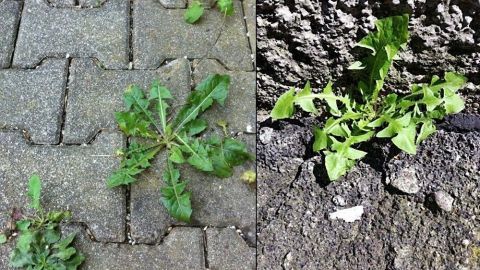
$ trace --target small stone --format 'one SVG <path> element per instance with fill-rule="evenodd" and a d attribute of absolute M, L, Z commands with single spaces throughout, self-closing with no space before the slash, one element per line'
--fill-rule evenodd
<path fill-rule="evenodd" d="M 333 220 L 337 219 L 341 219 L 345 221 L 346 222 L 353 222 L 357 220 L 360 220 L 364 212 L 363 206 L 356 206 L 350 208 L 339 210 L 335 212 L 329 214 L 329 219 Z"/>
<path fill-rule="evenodd" d="M 263 127 L 265 128 L 260 129 L 259 136 L 260 141 L 264 144 L 266 144 L 270 143 L 272 137 L 273 131 L 273 129 L 268 127 Z"/>
<path fill-rule="evenodd" d="M 345 200 L 342 196 L 338 195 L 337 195 L 335 196 L 334 196 L 332 200 L 335 205 L 340 206 L 344 206 L 346 205 L 346 201 Z"/>
<path fill-rule="evenodd" d="M 390 185 L 396 188 L 401 191 L 409 194 L 413 194 L 417 193 L 420 189 L 420 187 L 418 183 L 418 179 L 416 175 L 416 172 L 414 168 L 404 168 L 390 179 Z"/>
<path fill-rule="evenodd" d="M 465 238 L 462 242 L 462 245 L 466 247 L 470 245 L 470 240 L 466 239 Z"/>
<path fill-rule="evenodd" d="M 434 193 L 434 197 L 435 201 L 439 208 L 443 210 L 448 212 L 452 211 L 454 199 L 447 193 L 442 191 L 438 191 Z"/>

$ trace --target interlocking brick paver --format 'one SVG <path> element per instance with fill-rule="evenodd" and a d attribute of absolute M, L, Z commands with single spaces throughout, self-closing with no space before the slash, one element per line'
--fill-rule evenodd
<path fill-rule="evenodd" d="M 57 7 L 71 7 L 75 6 L 75 0 L 46 0 L 52 5 L 50 6 Z"/>
<path fill-rule="evenodd" d="M 59 142 L 60 134 L 62 112 L 64 101 L 64 94 L 67 77 L 67 65 L 68 61 L 65 59 L 47 59 L 36 69 L 0 69 L 0 127 L 15 128 L 26 129 L 31 137 L 32 141 L 39 144 L 54 144 Z"/>
<path fill-rule="evenodd" d="M 119 133 L 101 132 L 92 144 L 87 146 L 48 146 L 28 145 L 19 132 L 0 132 L 0 213 L 7 213 L 14 207 L 22 207 L 26 205 L 27 199 L 26 195 L 28 179 L 35 172 L 41 177 L 43 184 L 42 202 L 47 209 L 70 209 L 73 214 L 73 220 L 87 224 L 98 241 L 122 242 L 125 238 L 125 192 L 124 188 L 110 189 L 106 187 L 106 179 L 120 163 L 115 156 L 116 149 L 123 147 L 123 136 Z M 0 228 L 5 228 L 5 220 L 0 220 Z"/>
<path fill-rule="evenodd" d="M 207 258 L 210 269 L 235 270 L 239 270 L 243 269 L 248 270 L 256 269 L 255 255 L 256 253 L 255 248 L 250 248 L 240 236 L 233 229 L 227 228 L 222 229 L 214 228 L 209 228 L 206 232 L 207 252 L 208 256 Z"/>
<path fill-rule="evenodd" d="M 0 68 L 5 68 L 9 66 L 14 48 L 15 44 L 14 44 L 19 21 L 20 17 L 21 9 L 21 3 L 16 1 L 10 0 L 0 1 L 0 15 L 1 13 L 0 24 Z"/>
<path fill-rule="evenodd" d="M 240 1 L 235 1 L 235 15 L 225 17 L 220 11 L 206 10 L 204 15 L 200 21 L 194 25 L 188 24 L 184 21 L 183 14 L 185 10 L 181 9 L 166 9 L 155 0 L 145 0 L 143 1 L 134 1 L 133 6 L 133 45 L 134 67 L 140 69 L 157 67 L 166 59 L 187 57 L 191 58 L 212 58 L 217 59 L 232 70 L 253 70 L 251 54 L 245 30 L 242 8 Z M 217 41 L 217 36 L 221 32 L 220 36 Z"/>
<path fill-rule="evenodd" d="M 204 243 L 202 230 L 199 228 L 188 228 L 178 227 L 172 229 L 161 244 L 157 245 L 137 245 L 110 243 L 103 243 L 93 242 L 87 237 L 83 228 L 75 225 L 69 225 L 63 229 L 64 236 L 77 231 L 77 236 L 74 242 L 75 247 L 85 255 L 86 259 L 80 269 L 85 270 L 156 270 L 187 269 L 205 269 Z M 0 245 L 0 269 L 7 270 L 13 269 L 8 267 L 8 258 L 10 253 L 13 248 L 13 242 L 10 242 L 6 245 Z"/>
<path fill-rule="evenodd" d="M 46 57 L 60 57 L 68 55 L 75 57 L 94 57 L 99 59 L 105 67 L 112 69 L 128 68 L 128 35 L 129 21 L 128 17 L 129 7 L 129 1 L 119 0 L 109 0 L 102 7 L 89 9 L 56 8 L 43 1 L 31 0 L 25 0 L 23 13 L 13 60 L 13 65 L 17 67 L 33 67 Z"/>
<path fill-rule="evenodd" d="M 179 167 L 182 179 L 188 180 L 187 189 L 192 192 L 192 206 L 193 210 L 192 219 L 193 224 L 205 226 L 209 225 L 218 227 L 235 226 L 242 229 L 251 242 L 255 243 L 255 190 L 240 179 L 245 170 L 254 170 L 256 164 L 252 161 L 240 167 L 235 168 L 235 175 L 227 179 L 220 179 L 198 171 L 187 165 Z M 157 242 L 172 224 L 179 224 L 172 219 L 160 203 L 160 189 L 163 185 L 162 174 L 165 168 L 165 154 L 161 154 L 152 163 L 152 167 L 141 175 L 138 181 L 131 187 L 131 237 L 138 242 L 147 243 Z M 255 135 L 244 135 L 239 138 L 247 143 L 250 152 L 255 153 Z"/>
<path fill-rule="evenodd" d="M 70 72 L 68 100 L 64 136 L 64 142 L 69 143 L 83 143 L 87 142 L 101 129 L 115 129 L 117 126 L 113 112 L 124 110 L 123 94 L 128 85 L 135 84 L 148 91 L 152 81 L 157 79 L 163 84 L 170 89 L 175 98 L 183 104 L 190 91 L 190 66 L 188 60 L 182 59 L 176 60 L 155 70 L 105 70 L 99 67 L 90 59 L 73 59 L 72 62 Z"/>
<path fill-rule="evenodd" d="M 193 75 L 195 84 L 197 84 L 211 74 L 217 73 L 230 75 L 231 80 L 229 90 L 229 95 L 224 106 L 216 106 L 205 112 L 204 117 L 214 124 L 220 120 L 226 120 L 228 123 L 228 129 L 232 132 L 246 132 L 253 133 L 256 126 L 256 76 L 255 72 L 235 71 L 227 71 L 218 61 L 211 59 L 199 60 L 197 65 L 194 65 L 195 69 Z"/>

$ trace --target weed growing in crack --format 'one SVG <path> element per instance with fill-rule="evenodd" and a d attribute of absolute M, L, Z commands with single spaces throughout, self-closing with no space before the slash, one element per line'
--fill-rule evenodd
<path fill-rule="evenodd" d="M 217 74 L 209 76 L 197 86 L 188 98 L 187 102 L 181 109 L 173 120 L 168 120 L 169 108 L 168 100 L 173 98 L 169 90 L 157 81 L 152 83 L 148 99 L 141 89 L 135 86 L 130 86 L 124 94 L 124 102 L 127 110 L 115 114 L 119 127 L 126 135 L 138 139 L 118 153 L 123 157 L 121 166 L 108 180 L 108 187 L 114 187 L 134 183 L 138 175 L 151 166 L 150 162 L 162 149 L 166 148 L 166 169 L 162 176 L 166 186 L 161 189 L 161 201 L 171 215 L 180 221 L 189 222 L 192 211 L 190 198 L 191 194 L 186 191 L 187 181 L 181 180 L 180 171 L 176 168 L 176 164 L 187 163 L 199 170 L 223 178 L 230 177 L 233 173 L 233 167 L 252 159 L 252 155 L 248 153 L 245 144 L 234 138 L 226 137 L 220 137 L 215 135 L 205 138 L 199 136 L 207 127 L 207 121 L 198 117 L 215 103 L 223 106 L 228 94 L 230 76 Z"/>
<path fill-rule="evenodd" d="M 187 23 L 192 24 L 196 23 L 203 15 L 204 11 L 204 8 L 201 2 L 200 2 L 196 0 L 190 4 L 184 14 L 184 18 Z M 233 15 L 234 11 L 233 0 L 218 0 L 216 4 L 216 5 L 220 12 L 222 12 L 225 16 L 229 16 Z"/>
<path fill-rule="evenodd" d="M 55 211 L 45 212 L 40 203 L 41 191 L 41 180 L 37 175 L 33 175 L 29 180 L 28 195 L 30 199 L 30 206 L 35 213 L 31 216 L 22 216 L 18 213 L 12 215 L 13 225 L 13 232 L 19 231 L 16 247 L 13 251 L 10 258 L 10 265 L 15 268 L 36 269 L 56 269 L 75 270 L 82 264 L 85 259 L 84 255 L 71 246 L 76 234 L 75 232 L 62 239 L 62 235 L 59 226 L 61 222 L 71 217 L 70 211 Z M 0 234 L 0 243 L 5 243 L 8 235 Z"/>
<path fill-rule="evenodd" d="M 389 69 L 396 58 L 398 51 L 405 47 L 409 38 L 408 27 L 409 15 L 387 17 L 377 21 L 376 26 L 377 31 L 370 33 L 356 45 L 369 50 L 370 54 L 362 60 L 354 62 L 349 69 L 358 71 L 358 84 L 355 90 L 360 94 L 358 98 L 348 94 L 341 96 L 334 94 L 331 81 L 327 84 L 322 93 L 317 94 L 312 93 L 309 81 L 300 92 L 296 93 L 294 88 L 281 95 L 277 101 L 271 113 L 272 120 L 276 120 L 291 117 L 295 110 L 295 105 L 299 106 L 305 111 L 319 116 L 319 110 L 315 107 L 314 100 L 319 99 L 326 102 L 328 112 L 331 116 L 322 128 L 314 126 L 314 134 L 315 138 L 313 149 L 316 152 L 322 151 L 325 156 L 325 165 L 329 178 L 333 181 L 344 175 L 355 165 L 356 161 L 361 159 L 368 153 L 351 147 L 357 144 L 368 141 L 375 136 L 381 138 L 391 138 L 392 142 L 400 149 L 410 154 L 415 154 L 417 146 L 436 131 L 434 120 L 441 119 L 446 115 L 458 113 L 464 109 L 464 102 L 457 92 L 467 81 L 465 77 L 453 72 L 446 72 L 443 79 L 433 75 L 430 83 L 412 85 L 410 94 L 401 97 L 393 93 L 382 95 L 381 91 Z"/>

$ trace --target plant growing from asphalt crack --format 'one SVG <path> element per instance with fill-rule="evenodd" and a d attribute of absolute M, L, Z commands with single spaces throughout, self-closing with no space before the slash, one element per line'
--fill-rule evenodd
<path fill-rule="evenodd" d="M 184 14 L 184 18 L 187 23 L 192 24 L 196 23 L 203 15 L 204 11 L 204 7 L 200 1 L 195 0 L 190 4 Z M 234 11 L 233 0 L 218 0 L 216 4 L 216 5 L 220 12 L 222 12 L 225 16 L 229 16 L 233 15 Z"/>
<path fill-rule="evenodd" d="M 464 109 L 464 102 L 456 92 L 463 87 L 467 80 L 464 76 L 453 72 L 446 72 L 443 79 L 433 75 L 430 83 L 416 84 L 411 85 L 411 92 L 405 96 L 399 96 L 393 93 L 382 95 L 381 91 L 389 69 L 396 57 L 398 51 L 407 45 L 408 37 L 408 27 L 409 15 L 404 15 L 385 18 L 377 21 L 376 26 L 377 31 L 370 33 L 356 45 L 369 50 L 369 54 L 363 59 L 352 64 L 349 69 L 358 70 L 359 79 L 357 87 L 357 93 L 339 96 L 334 94 L 331 81 L 327 84 L 322 93 L 317 94 L 312 93 L 309 81 L 300 92 L 296 93 L 294 88 L 281 95 L 270 114 L 273 120 L 287 118 L 293 116 L 296 104 L 305 111 L 318 116 L 319 112 L 314 103 L 315 99 L 325 100 L 330 116 L 322 128 L 314 127 L 314 152 L 323 151 L 325 158 L 325 165 L 330 180 L 335 180 L 347 173 L 355 164 L 368 153 L 351 147 L 357 144 L 368 141 L 375 136 L 381 138 L 391 138 L 392 142 L 400 149 L 410 154 L 416 154 L 416 146 L 436 131 L 434 120 L 443 118 L 445 115 L 457 113 Z"/>
<path fill-rule="evenodd" d="M 37 175 L 33 175 L 29 180 L 28 195 L 30 199 L 30 206 L 35 212 L 33 216 L 24 216 L 19 220 L 15 222 L 15 229 L 20 232 L 15 249 L 13 251 L 10 258 L 10 265 L 15 268 L 22 268 L 38 270 L 57 270 L 61 269 L 70 270 L 74 270 L 81 265 L 85 258 L 84 255 L 71 246 L 76 234 L 73 233 L 63 239 L 60 231 L 59 224 L 65 219 L 69 219 L 72 214 L 68 211 L 54 211 L 46 212 L 42 207 L 40 202 L 41 192 L 41 183 L 40 179 Z M 6 242 L 7 238 L 3 233 L 2 239 Z"/>
<path fill-rule="evenodd" d="M 115 114 L 120 129 L 128 136 L 139 138 L 139 140 L 130 143 L 127 148 L 121 152 L 123 159 L 120 167 L 108 180 L 108 186 L 113 187 L 130 184 L 136 181 L 135 177 L 151 166 L 150 162 L 163 148 L 167 148 L 166 155 L 166 169 L 162 176 L 166 186 L 161 189 L 161 202 L 172 216 L 182 221 L 189 222 L 192 211 L 190 197 L 191 193 L 186 191 L 187 182 L 180 179 L 180 173 L 175 164 L 187 163 L 199 170 L 223 178 L 230 177 L 233 173 L 233 167 L 240 165 L 253 158 L 248 152 L 245 144 L 234 138 L 227 137 L 221 138 L 215 135 L 205 138 L 198 137 L 207 127 L 207 121 L 198 117 L 215 103 L 223 106 L 228 94 L 230 76 L 214 74 L 209 76 L 199 84 L 189 96 L 187 102 L 181 109 L 173 120 L 169 120 L 169 106 L 168 101 L 172 99 L 170 91 L 155 80 L 151 86 L 148 99 L 142 90 L 136 86 L 130 86 L 124 94 L 124 102 L 127 110 Z"/>

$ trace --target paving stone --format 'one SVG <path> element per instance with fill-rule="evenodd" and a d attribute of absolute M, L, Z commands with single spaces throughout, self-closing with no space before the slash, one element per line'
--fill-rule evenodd
<path fill-rule="evenodd" d="M 255 133 L 256 123 L 256 76 L 255 72 L 235 71 L 227 71 L 218 61 L 210 59 L 206 59 L 198 61 L 199 65 L 195 65 L 195 70 L 193 74 L 195 85 L 199 83 L 209 75 L 217 73 L 222 74 L 228 74 L 231 79 L 229 94 L 224 107 L 216 106 L 205 112 L 204 116 L 211 123 L 216 123 L 220 120 L 227 120 L 228 124 L 228 130 L 234 132 L 242 132 Z"/>
<path fill-rule="evenodd" d="M 163 84 L 170 89 L 172 93 L 177 99 L 183 103 L 190 91 L 190 66 L 188 60 L 184 59 L 175 60 L 170 63 L 155 70 L 105 70 L 99 67 L 90 59 L 73 59 L 70 71 L 68 100 L 64 136 L 64 142 L 69 143 L 84 143 L 90 141 L 93 136 L 101 129 L 116 129 L 117 125 L 114 116 L 114 112 L 124 110 L 123 99 L 123 94 L 128 85 L 135 84 L 148 91 L 153 80 L 157 79 Z"/>
<path fill-rule="evenodd" d="M 192 219 L 192 225 L 221 227 L 234 226 L 240 228 L 251 243 L 255 243 L 255 190 L 243 182 L 240 178 L 245 170 L 255 170 L 255 162 L 249 162 L 243 166 L 235 168 L 235 175 L 227 179 L 221 179 L 199 172 L 187 165 L 179 167 L 182 179 L 188 180 L 187 189 L 192 192 L 192 206 L 193 210 Z M 153 243 L 160 240 L 161 235 L 165 234 L 169 226 L 180 223 L 172 219 L 160 203 L 160 188 L 164 185 L 161 176 L 166 164 L 164 154 L 160 154 L 152 163 L 152 168 L 144 172 L 137 183 L 131 186 L 131 235 L 135 241 L 143 243 Z M 255 153 L 255 137 L 251 135 L 243 135 L 240 139 L 247 141 L 250 152 Z"/>
<path fill-rule="evenodd" d="M 206 230 L 207 240 L 207 258 L 210 270 L 225 270 L 256 269 L 256 260 L 255 262 L 256 252 L 255 248 L 248 247 L 244 240 L 232 229 L 228 228 L 220 229 L 214 228 L 210 228 Z"/>
<path fill-rule="evenodd" d="M 114 155 L 116 149 L 123 147 L 123 136 L 119 133 L 101 132 L 90 146 L 48 146 L 28 145 L 19 132 L 0 132 L 0 213 L 8 212 L 14 207 L 21 207 L 26 205 L 27 199 L 26 195 L 28 179 L 34 172 L 41 177 L 43 185 L 42 202 L 46 209 L 70 209 L 73 214 L 73 221 L 85 223 L 90 229 L 98 241 L 122 242 L 125 238 L 125 188 L 109 189 L 106 185 L 106 179 L 119 165 L 119 160 Z M 0 228 L 6 227 L 4 218 L 0 224 Z"/>
<path fill-rule="evenodd" d="M 193 25 L 186 23 L 183 17 L 184 9 L 167 9 L 163 7 L 155 0 L 146 0 L 144 1 L 135 1 L 133 9 L 133 42 L 134 64 L 135 68 L 139 69 L 154 68 L 158 66 L 166 59 L 186 57 L 190 59 L 195 58 L 210 58 L 217 59 L 232 70 L 253 70 L 251 53 L 245 31 L 242 8 L 240 1 L 235 1 L 235 14 L 225 18 L 220 12 L 212 10 L 206 10 L 202 20 Z M 222 29 L 220 37 L 216 38 Z"/>
<path fill-rule="evenodd" d="M 89 270 L 133 270 L 186 269 L 205 269 L 204 243 L 202 230 L 199 228 L 189 228 L 183 227 L 173 228 L 172 230 L 160 245 L 136 245 L 112 243 L 101 243 L 91 241 L 82 227 L 77 225 L 68 225 L 63 231 L 63 236 L 73 232 L 78 232 L 74 242 L 74 246 L 85 255 L 86 259 L 80 269 Z M 0 246 L 0 269 L 5 270 L 13 269 L 8 267 L 9 256 L 14 246 L 14 241 L 10 240 L 7 244 Z"/>
<path fill-rule="evenodd" d="M 253 52 L 252 51 L 252 56 L 255 62 L 256 56 L 255 58 L 256 52 L 256 1 L 254 0 L 243 0 L 242 2 L 245 15 L 246 24 L 247 28 L 247 34 L 249 38 L 250 44 L 250 46 Z"/>
<path fill-rule="evenodd" d="M 51 6 L 56 7 L 71 7 L 75 6 L 75 0 L 47 0 L 50 4 Z"/>
<path fill-rule="evenodd" d="M 13 270 L 14 268 L 9 267 L 10 254 L 14 247 L 14 242 L 12 241 L 10 241 L 2 245 L 0 245 L 0 269 L 5 270 Z"/>
<path fill-rule="evenodd" d="M 194 2 L 200 2 L 205 9 L 214 8 L 215 8 L 216 2 L 216 0 L 188 0 L 189 5 L 193 3 Z"/>
<path fill-rule="evenodd" d="M 129 22 L 128 15 L 130 2 L 121 0 L 109 0 L 101 8 L 85 9 L 68 9 L 51 7 L 45 1 L 25 0 L 23 13 L 13 60 L 13 65 L 19 67 L 33 67 L 46 57 L 63 57 L 67 56 L 78 57 L 94 57 L 100 60 L 105 67 L 112 69 L 126 69 L 128 65 L 128 34 Z"/>
<path fill-rule="evenodd" d="M 67 78 L 67 59 L 61 59 L 59 60 L 47 59 L 36 69 L 8 69 L 0 70 L 0 128 L 4 127 L 11 128 L 19 128 L 27 130 L 33 142 L 39 144 L 54 144 L 59 142 L 61 125 L 61 120 L 64 101 L 64 91 Z"/>
<path fill-rule="evenodd" d="M 9 66 L 14 48 L 15 44 L 14 44 L 19 21 L 20 17 L 21 9 L 21 3 L 16 1 L 10 0 L 0 1 L 0 14 L 2 14 L 0 21 L 0 33 L 2 33 L 0 36 L 0 68 L 5 68 Z"/>

